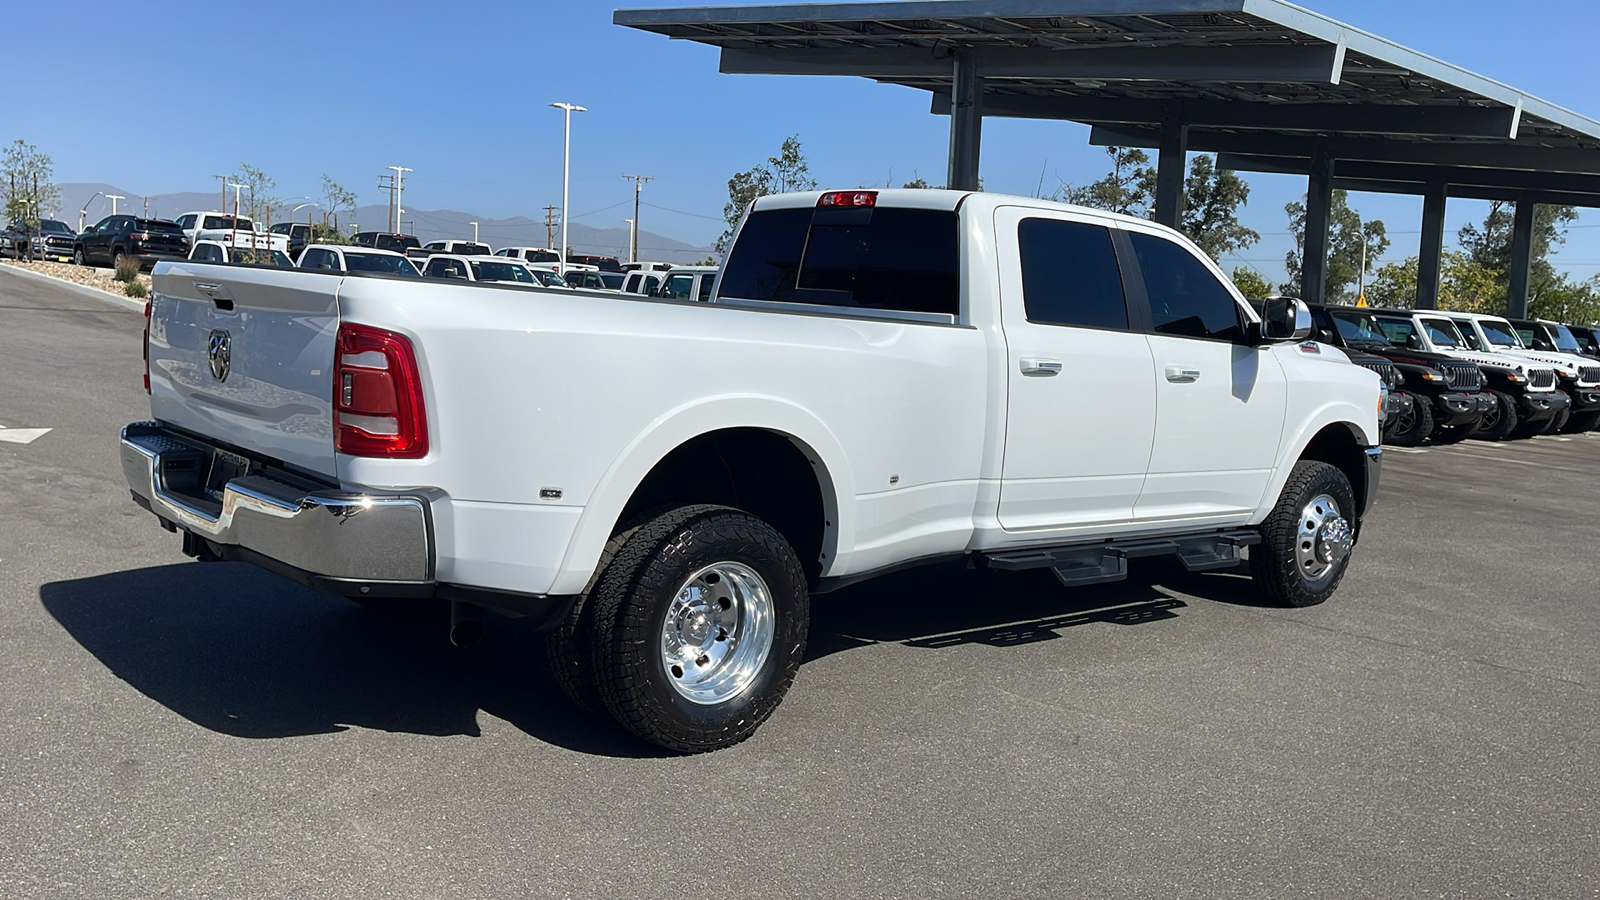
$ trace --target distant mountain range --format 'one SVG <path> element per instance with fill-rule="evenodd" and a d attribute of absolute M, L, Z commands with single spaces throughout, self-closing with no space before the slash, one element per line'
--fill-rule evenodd
<path fill-rule="evenodd" d="M 472 221 L 478 222 L 478 239 L 496 249 L 506 246 L 548 246 L 545 223 L 521 216 L 504 219 L 494 219 L 455 210 L 419 210 L 406 208 L 403 230 L 415 233 L 423 242 L 448 238 L 469 239 L 473 237 Z M 146 213 L 145 197 L 128 190 L 100 183 L 61 183 L 61 214 L 56 217 L 76 229 L 79 225 L 79 212 L 87 205 L 83 221 L 90 226 L 112 213 L 111 202 L 103 195 L 120 195 L 116 211 Z M 573 222 L 568 243 L 578 253 L 627 258 L 629 241 L 627 228 L 600 229 Z M 643 259 L 678 264 L 695 263 L 712 255 L 711 247 L 700 247 L 643 230 L 639 236 L 640 255 Z M 171 219 L 193 210 L 217 210 L 220 198 L 218 193 L 182 192 L 148 196 L 148 213 L 154 217 Z M 352 218 L 348 213 L 340 214 L 341 227 L 356 222 L 368 230 L 387 229 L 388 207 L 384 205 L 359 206 Z M 315 207 L 307 207 L 295 215 L 296 221 L 306 221 L 306 214 L 321 215 Z M 274 212 L 274 221 L 281 221 L 287 210 Z"/>

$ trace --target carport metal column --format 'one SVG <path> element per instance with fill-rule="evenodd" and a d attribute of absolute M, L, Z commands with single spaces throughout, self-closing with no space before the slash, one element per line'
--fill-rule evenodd
<path fill-rule="evenodd" d="M 1439 292 L 1448 186 L 1441 182 L 1432 182 L 1427 185 L 1424 200 L 1421 241 L 1419 253 L 1417 292 L 1415 303 L 1416 309 L 1436 309 Z"/>
<path fill-rule="evenodd" d="M 1187 163 L 1188 127 L 1183 121 L 1181 104 L 1173 103 L 1163 123 L 1158 156 L 1157 183 L 1153 218 L 1157 223 L 1178 229 L 1182 219 L 1184 199 L 1184 185 Z"/>
<path fill-rule="evenodd" d="M 1533 233 L 1537 204 L 1525 195 L 1517 199 L 1513 225 L 1509 279 L 1508 318 L 1526 318 L 1528 305 L 1532 255 Z"/>
<path fill-rule="evenodd" d="M 1334 161 L 1326 141 L 1320 140 L 1314 144 L 1311 156 L 1306 205 L 1305 231 L 1302 251 L 1301 299 L 1309 303 L 1324 303 Z"/>
<path fill-rule="evenodd" d="M 979 162 L 981 142 L 982 108 L 982 86 L 978 68 L 978 54 L 975 49 L 958 49 L 953 58 L 953 81 L 948 162 L 947 187 L 954 190 L 977 190 L 979 186 Z"/>

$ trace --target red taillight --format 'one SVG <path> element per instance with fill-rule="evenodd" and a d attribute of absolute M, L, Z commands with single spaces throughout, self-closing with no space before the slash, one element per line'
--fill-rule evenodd
<path fill-rule="evenodd" d="M 148 395 L 151 391 L 149 364 L 149 349 L 150 325 L 152 310 L 152 303 L 147 300 L 144 309 L 143 344 L 144 374 L 143 378 L 144 388 Z"/>
<path fill-rule="evenodd" d="M 817 203 L 817 207 L 875 207 L 877 191 L 835 191 L 823 193 Z"/>
<path fill-rule="evenodd" d="M 428 453 L 428 438 L 421 380 L 412 344 L 401 335 L 368 326 L 342 323 L 338 328 L 333 388 L 335 447 L 338 452 L 355 456 L 391 458 L 420 458 Z"/>

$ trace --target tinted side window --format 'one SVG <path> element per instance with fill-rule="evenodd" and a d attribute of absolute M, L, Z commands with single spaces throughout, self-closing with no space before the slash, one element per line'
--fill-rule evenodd
<path fill-rule="evenodd" d="M 711 294 L 715 281 L 715 273 L 706 273 L 702 275 L 698 288 L 698 300 L 702 302 L 710 301 Z"/>
<path fill-rule="evenodd" d="M 1184 247 L 1170 240 L 1141 233 L 1130 233 L 1151 308 L 1155 332 L 1172 335 L 1238 341 L 1243 337 L 1239 308 L 1232 296 L 1216 277 Z"/>
<path fill-rule="evenodd" d="M 317 269 L 332 269 L 337 268 L 334 261 L 333 254 L 329 251 L 321 249 L 312 249 L 305 252 L 300 264 L 300 268 Z"/>
<path fill-rule="evenodd" d="M 1128 328 L 1128 317 L 1123 285 L 1109 230 L 1103 226 L 1039 218 L 1024 219 L 1018 226 L 1025 310 L 1028 321 L 1037 323 L 1117 329 Z"/>
<path fill-rule="evenodd" d="M 867 209 L 776 209 L 753 212 L 746 220 L 725 266 L 720 296 L 728 298 L 790 302 L 869 309 L 958 314 L 960 301 L 958 228 L 956 212 L 887 207 Z"/>

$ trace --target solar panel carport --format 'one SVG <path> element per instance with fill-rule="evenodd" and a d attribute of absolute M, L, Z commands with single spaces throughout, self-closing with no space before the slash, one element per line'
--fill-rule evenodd
<path fill-rule="evenodd" d="M 932 112 L 951 117 L 948 184 L 957 189 L 977 188 L 982 119 L 991 116 L 1069 120 L 1092 125 L 1090 143 L 1158 149 L 1157 221 L 1179 222 L 1187 151 L 1217 152 L 1220 166 L 1237 170 L 1304 174 L 1309 178 L 1303 292 L 1307 300 L 1322 300 L 1332 191 L 1337 188 L 1417 194 L 1425 197 L 1417 306 L 1432 309 L 1437 298 L 1446 202 L 1451 197 L 1515 201 L 1510 310 L 1525 315 L 1536 203 L 1600 207 L 1600 123 L 1489 79 L 1280 0 L 927 0 L 891 2 L 618 10 L 614 23 L 720 47 L 724 73 L 857 76 L 930 91 Z"/>

